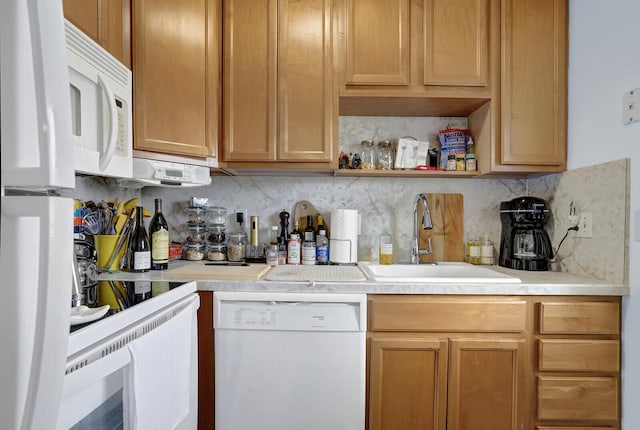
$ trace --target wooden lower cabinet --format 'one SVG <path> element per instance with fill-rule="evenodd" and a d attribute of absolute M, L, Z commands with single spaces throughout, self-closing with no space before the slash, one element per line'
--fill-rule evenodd
<path fill-rule="evenodd" d="M 536 421 L 539 429 L 620 429 L 620 387 L 620 299 L 615 297 L 565 297 L 555 298 L 545 297 L 536 302 L 536 331 L 534 337 L 537 349 L 536 366 L 536 394 L 537 402 Z"/>
<path fill-rule="evenodd" d="M 368 370 L 368 429 L 373 430 L 525 430 L 595 430 L 620 428 L 620 297 L 572 297 L 492 296 L 369 295 Z"/>

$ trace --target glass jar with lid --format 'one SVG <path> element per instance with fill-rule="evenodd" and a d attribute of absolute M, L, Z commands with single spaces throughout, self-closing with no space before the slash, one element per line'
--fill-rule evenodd
<path fill-rule="evenodd" d="M 376 169 L 377 165 L 376 164 L 377 158 L 376 149 L 373 140 L 363 140 L 361 143 L 361 169 Z"/>
<path fill-rule="evenodd" d="M 244 261 L 246 255 L 247 235 L 244 233 L 232 233 L 228 235 L 229 238 L 227 246 L 227 259 L 230 261 Z"/>
<path fill-rule="evenodd" d="M 383 140 L 378 143 L 377 156 L 377 168 L 383 170 L 389 170 L 393 169 L 394 162 L 394 158 L 391 143 L 389 140 Z"/>

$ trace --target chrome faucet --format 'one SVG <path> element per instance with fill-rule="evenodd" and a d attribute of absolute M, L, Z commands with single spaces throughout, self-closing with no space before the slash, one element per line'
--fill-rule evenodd
<path fill-rule="evenodd" d="M 416 197 L 413 208 L 413 233 L 411 253 L 411 264 L 419 264 L 420 256 L 432 253 L 431 237 L 428 238 L 428 249 L 420 249 L 419 246 L 418 212 L 419 203 L 422 202 L 424 209 L 421 222 L 423 230 L 431 230 L 433 227 L 428 201 L 425 195 L 421 193 Z"/>

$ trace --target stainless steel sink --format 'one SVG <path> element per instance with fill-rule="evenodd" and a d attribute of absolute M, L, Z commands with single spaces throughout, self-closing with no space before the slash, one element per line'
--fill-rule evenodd
<path fill-rule="evenodd" d="M 370 280 L 387 282 L 410 283 L 520 283 L 521 279 L 480 266 L 459 262 L 440 262 L 436 264 L 400 264 L 384 265 L 368 262 L 359 262 L 358 265 Z"/>

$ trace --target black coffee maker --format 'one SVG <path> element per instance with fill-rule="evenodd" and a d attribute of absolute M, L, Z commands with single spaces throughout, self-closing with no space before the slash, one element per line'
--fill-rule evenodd
<path fill-rule="evenodd" d="M 502 231 L 499 258 L 499 265 L 505 267 L 513 269 L 535 271 L 548 271 L 549 261 L 553 256 L 552 246 L 549 237 L 543 228 L 550 214 L 546 200 L 535 197 L 520 197 L 509 201 L 501 202 L 500 207 L 500 217 L 502 225 Z"/>

